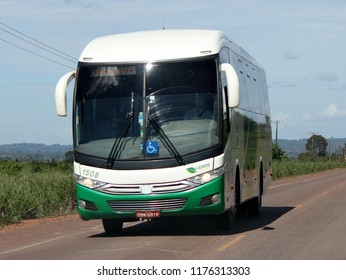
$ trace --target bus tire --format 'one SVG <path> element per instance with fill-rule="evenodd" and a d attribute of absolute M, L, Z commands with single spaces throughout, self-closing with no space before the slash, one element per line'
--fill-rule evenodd
<path fill-rule="evenodd" d="M 106 233 L 109 234 L 119 234 L 122 232 L 123 222 L 122 220 L 116 219 L 102 219 L 103 226 Z"/>
<path fill-rule="evenodd" d="M 247 212 L 248 216 L 253 217 L 260 217 L 261 212 L 262 200 L 262 196 L 260 193 L 260 195 L 254 198 L 247 202 Z"/>
<path fill-rule="evenodd" d="M 218 225 L 219 229 L 229 231 L 232 229 L 235 223 L 235 212 L 233 209 L 229 209 L 231 210 L 228 210 L 222 214 L 218 216 Z"/>
<path fill-rule="evenodd" d="M 256 197 L 250 200 L 247 204 L 247 210 L 248 216 L 253 217 L 260 217 L 261 213 L 262 202 L 263 186 L 264 182 L 263 175 L 263 164 L 261 163 L 260 167 L 260 171 L 259 180 L 260 178 L 259 185 L 259 195 Z"/>

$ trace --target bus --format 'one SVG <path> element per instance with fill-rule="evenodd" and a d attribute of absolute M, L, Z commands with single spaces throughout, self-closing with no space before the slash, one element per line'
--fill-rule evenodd
<path fill-rule="evenodd" d="M 215 218 L 222 229 L 227 230 L 232 227 L 237 210 L 241 209 L 251 216 L 259 216 L 263 196 L 271 181 L 271 124 L 268 91 L 264 69 L 244 49 L 229 39 L 223 32 L 215 30 L 157 30 L 135 32 L 105 36 L 92 40 L 82 51 L 76 70 L 63 75 L 56 85 L 55 96 L 57 116 L 67 116 L 66 96 L 69 83 L 75 78 L 73 97 L 73 118 L 74 172 L 78 211 L 82 220 L 101 219 L 106 233 L 120 234 L 125 222 L 180 216 L 204 215 Z"/>

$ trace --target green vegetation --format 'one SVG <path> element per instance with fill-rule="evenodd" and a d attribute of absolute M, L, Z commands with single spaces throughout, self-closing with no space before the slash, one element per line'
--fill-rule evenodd
<path fill-rule="evenodd" d="M 343 154 L 338 154 L 334 153 L 330 155 L 327 154 L 328 141 L 320 135 L 313 134 L 307 141 L 305 146 L 306 148 L 306 152 L 299 154 L 298 159 L 289 159 L 285 153 L 278 144 L 272 144 L 272 153 L 273 163 L 272 168 L 273 180 L 279 179 L 287 177 L 307 174 L 325 171 L 329 169 L 342 168 L 346 168 L 345 156 L 345 149 L 342 150 Z"/>
<path fill-rule="evenodd" d="M 72 164 L 66 161 L 57 162 L 51 161 L 46 161 L 20 162 L 12 161 L 0 161 L 0 226 L 19 222 L 23 219 L 28 219 L 62 215 L 75 212 L 75 192 L 72 173 Z"/>
<path fill-rule="evenodd" d="M 346 168 L 346 162 L 340 162 L 334 161 L 336 162 L 322 161 L 310 161 L 306 162 L 295 160 L 291 160 L 275 161 L 274 159 L 272 167 L 273 180 L 281 179 L 286 177 L 295 176 L 326 171 L 326 170 L 340 168 Z"/>
<path fill-rule="evenodd" d="M 275 161 L 281 161 L 288 158 L 286 152 L 283 150 L 282 149 L 278 144 L 272 144 L 272 159 Z"/>

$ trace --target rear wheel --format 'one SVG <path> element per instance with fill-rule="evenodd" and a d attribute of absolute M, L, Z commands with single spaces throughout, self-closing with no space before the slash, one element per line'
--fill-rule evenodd
<path fill-rule="evenodd" d="M 122 230 L 123 224 L 123 220 L 117 219 L 103 219 L 102 221 L 105 232 L 109 234 L 120 234 Z"/>
<path fill-rule="evenodd" d="M 262 162 L 260 166 L 259 183 L 259 195 L 256 197 L 250 200 L 247 204 L 247 212 L 248 216 L 255 217 L 260 217 L 262 204 L 263 185 L 264 184 L 263 167 Z"/>
<path fill-rule="evenodd" d="M 262 195 L 260 194 L 259 196 L 254 198 L 247 202 L 247 212 L 248 216 L 253 217 L 260 217 L 261 212 L 262 200 Z"/>

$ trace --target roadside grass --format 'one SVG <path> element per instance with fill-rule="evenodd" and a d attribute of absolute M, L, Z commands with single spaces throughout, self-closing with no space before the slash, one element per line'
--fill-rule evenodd
<path fill-rule="evenodd" d="M 273 161 L 272 170 L 272 180 L 282 179 L 282 178 L 315 173 L 325 171 L 331 169 L 346 168 L 346 162 L 331 162 L 325 161 L 309 162 L 305 162 L 294 160 L 286 160 L 282 161 Z"/>
<path fill-rule="evenodd" d="M 12 161 L 0 161 L 0 227 L 8 224 L 17 223 L 24 219 L 30 219 L 56 216 L 73 213 L 76 211 L 74 186 L 72 172 L 72 164 L 65 162 L 31 162 L 27 163 Z"/>
<path fill-rule="evenodd" d="M 75 188 L 73 178 L 73 167 L 72 163 L 65 162 L 37 161 L 30 162 L 0 161 L 0 227 L 10 224 L 21 222 L 24 219 L 31 219 L 49 217 L 54 217 L 67 214 L 76 213 L 76 201 Z M 324 171 L 328 169 L 342 168 L 346 168 L 346 163 L 342 162 L 302 162 L 291 160 L 285 161 L 273 161 L 272 170 L 273 180 L 294 176 Z"/>

